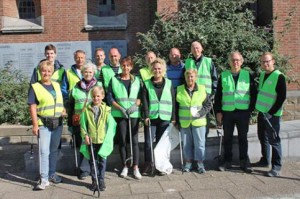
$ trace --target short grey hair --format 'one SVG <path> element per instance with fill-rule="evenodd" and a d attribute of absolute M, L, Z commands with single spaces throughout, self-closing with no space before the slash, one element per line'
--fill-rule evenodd
<path fill-rule="evenodd" d="M 90 62 L 86 62 L 81 69 L 81 73 L 84 73 L 84 71 L 90 68 L 93 70 L 95 76 L 95 74 L 97 69 L 96 65 L 89 61 Z"/>

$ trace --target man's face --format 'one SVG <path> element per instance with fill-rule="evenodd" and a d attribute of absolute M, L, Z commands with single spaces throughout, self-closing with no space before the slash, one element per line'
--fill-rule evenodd
<path fill-rule="evenodd" d="M 56 52 L 55 54 L 54 50 L 46 50 L 45 52 L 45 56 L 47 60 L 53 63 L 55 61 L 56 57 Z"/>
<path fill-rule="evenodd" d="M 243 62 L 242 61 L 242 57 L 237 53 L 233 53 L 235 54 L 232 54 L 230 62 L 231 69 L 232 69 L 237 72 L 240 70 Z"/>
<path fill-rule="evenodd" d="M 99 51 L 99 50 L 95 53 L 96 65 L 100 65 L 104 63 L 105 57 L 105 52 L 103 51 Z"/>
<path fill-rule="evenodd" d="M 145 58 L 146 59 L 146 63 L 149 65 L 151 65 L 152 62 L 156 59 L 156 55 L 153 53 L 151 52 L 147 54 Z"/>
<path fill-rule="evenodd" d="M 274 67 L 275 61 L 271 55 L 265 55 L 261 57 L 261 69 L 265 71 L 268 75 L 270 73 L 274 70 Z"/>
<path fill-rule="evenodd" d="M 195 58 L 199 58 L 202 54 L 203 49 L 201 44 L 197 42 L 193 42 L 195 43 L 192 43 L 191 47 L 191 51 L 193 55 Z"/>
<path fill-rule="evenodd" d="M 119 63 L 121 56 L 118 50 L 116 49 L 111 49 L 109 55 L 110 62 L 112 66 L 118 66 L 119 64 Z"/>
<path fill-rule="evenodd" d="M 80 69 L 85 63 L 86 61 L 86 55 L 84 53 L 80 52 L 76 53 L 75 57 L 74 57 L 76 65 L 76 68 Z"/>
<path fill-rule="evenodd" d="M 171 63 L 178 63 L 180 60 L 181 55 L 178 49 L 173 49 L 175 48 L 171 49 L 171 50 L 169 54 L 169 58 Z"/>

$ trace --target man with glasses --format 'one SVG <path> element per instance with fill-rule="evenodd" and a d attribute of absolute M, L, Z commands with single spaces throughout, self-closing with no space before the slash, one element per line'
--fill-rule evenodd
<path fill-rule="evenodd" d="M 270 144 L 272 148 L 272 157 L 271 161 L 272 169 L 265 174 L 270 177 L 279 176 L 281 169 L 282 165 L 281 160 L 282 156 L 281 141 L 279 136 L 280 126 L 280 119 L 282 115 L 283 109 L 283 104 L 286 98 L 286 85 L 285 76 L 278 70 L 276 70 L 274 66 L 275 62 L 272 53 L 266 52 L 261 57 L 261 68 L 263 71 L 260 75 L 259 81 L 258 94 L 256 103 L 255 108 L 259 111 L 257 127 L 258 137 L 260 141 L 261 145 L 261 151 L 262 155 L 261 159 L 257 162 L 253 164 L 253 166 L 260 167 L 269 167 L 270 163 Z"/>
<path fill-rule="evenodd" d="M 249 128 L 249 122 L 251 113 L 254 109 L 256 97 L 256 86 L 253 77 L 248 70 L 242 69 L 243 59 L 241 53 L 236 51 L 230 54 L 229 61 L 231 69 L 223 71 L 219 79 L 215 99 L 215 107 L 218 126 L 223 124 L 224 136 L 224 161 L 219 166 L 219 171 L 229 170 L 232 166 L 232 145 L 234 128 L 236 126 L 238 133 L 239 153 L 240 167 L 244 172 L 249 173 L 253 171 L 250 165 L 248 154 L 248 143 L 247 136 Z"/>

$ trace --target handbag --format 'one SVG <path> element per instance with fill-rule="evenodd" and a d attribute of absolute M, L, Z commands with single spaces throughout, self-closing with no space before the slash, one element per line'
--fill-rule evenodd
<path fill-rule="evenodd" d="M 80 124 L 80 117 L 81 113 L 83 113 L 85 109 L 88 98 L 86 98 L 84 104 L 84 105 L 80 114 L 73 114 L 72 117 L 72 126 L 79 126 Z"/>

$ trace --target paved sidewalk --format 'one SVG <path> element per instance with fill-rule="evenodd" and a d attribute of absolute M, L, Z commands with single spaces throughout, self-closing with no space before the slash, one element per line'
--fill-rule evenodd
<path fill-rule="evenodd" d="M 198 174 L 194 172 L 182 174 L 180 170 L 180 164 L 176 163 L 174 172 L 168 176 L 143 177 L 141 180 L 135 180 L 130 176 L 125 179 L 118 177 L 117 170 L 120 169 L 118 165 L 110 165 L 106 174 L 107 191 L 101 193 L 100 198 L 121 199 L 125 198 L 144 199 L 176 198 L 191 199 L 199 199 L 203 198 L 212 199 L 236 199 L 255 198 L 259 199 L 280 198 L 300 198 L 300 160 L 285 160 L 283 164 L 282 176 L 275 178 L 266 177 L 262 174 L 269 169 L 263 168 L 255 168 L 254 174 L 246 174 L 242 172 L 236 167 L 230 171 L 224 172 L 214 171 L 215 162 L 211 161 L 206 164 L 208 170 L 206 174 Z M 78 180 L 74 175 L 74 162 L 72 154 L 72 149 L 69 147 L 63 147 L 62 152 L 64 154 L 61 163 L 64 169 L 60 169 L 58 174 L 62 176 L 64 181 L 63 183 L 49 186 L 43 191 L 33 191 L 32 189 L 35 184 L 35 173 L 25 172 L 24 153 L 29 150 L 29 145 L 2 145 L 0 149 L 0 198 L 5 199 L 50 198 L 56 199 L 59 198 L 65 199 L 88 198 L 94 198 L 93 193 L 88 189 L 91 183 L 91 179 L 87 179 L 83 181 Z"/>

